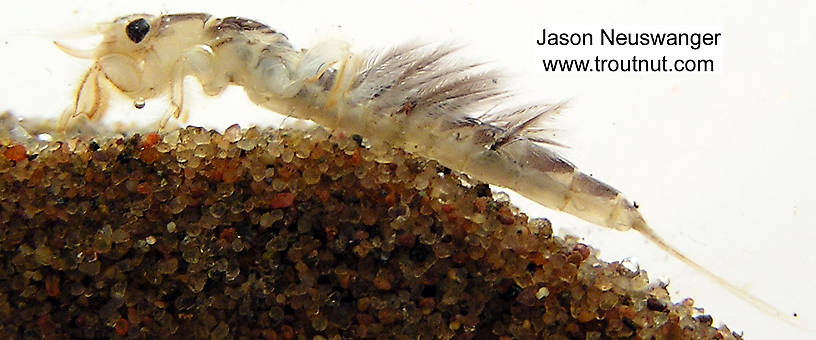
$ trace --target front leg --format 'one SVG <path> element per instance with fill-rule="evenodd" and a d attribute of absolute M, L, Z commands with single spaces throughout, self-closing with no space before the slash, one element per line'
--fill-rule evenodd
<path fill-rule="evenodd" d="M 182 121 L 186 121 L 186 110 L 184 106 L 184 80 L 190 75 L 196 77 L 199 81 L 207 95 L 216 95 L 221 93 L 225 89 L 228 84 L 226 76 L 218 72 L 217 68 L 216 61 L 210 49 L 204 46 L 200 46 L 184 53 L 174 66 L 172 76 L 170 80 L 170 107 L 167 113 L 161 121 L 159 129 L 163 129 L 170 118 L 171 117 L 178 119 L 182 116 Z"/>
<path fill-rule="evenodd" d="M 71 119 L 83 114 L 90 119 L 98 119 L 104 114 L 107 107 L 110 91 L 115 90 L 131 97 L 142 89 L 142 81 L 141 70 L 133 59 L 123 55 L 113 54 L 98 59 L 84 75 L 75 96 L 74 108 L 63 113 L 58 123 L 59 128 L 64 130 Z"/>
<path fill-rule="evenodd" d="M 90 119 L 98 119 L 105 110 L 107 103 L 105 90 L 100 85 L 100 78 L 102 75 L 100 65 L 95 63 L 84 75 L 75 95 L 74 105 L 72 109 L 67 109 L 60 117 L 58 124 L 58 130 L 65 130 L 70 120 L 84 114 Z"/>

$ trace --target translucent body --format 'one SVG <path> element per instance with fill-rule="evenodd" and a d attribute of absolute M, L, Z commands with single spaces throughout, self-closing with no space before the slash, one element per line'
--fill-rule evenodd
<path fill-rule="evenodd" d="M 207 95 L 217 95 L 231 84 L 242 86 L 252 101 L 275 112 L 314 122 L 328 128 L 366 137 L 373 150 L 395 147 L 430 158 L 481 181 L 511 189 L 544 206 L 565 212 L 595 224 L 622 231 L 634 229 L 663 249 L 764 311 L 787 320 L 783 313 L 715 275 L 669 245 L 648 226 L 636 207 L 612 187 L 584 174 L 545 146 L 557 144 L 542 135 L 548 130 L 539 123 L 559 110 L 560 105 L 530 105 L 494 111 L 489 108 L 507 95 L 498 85 L 498 76 L 473 64 L 459 64 L 450 59 L 451 48 L 429 48 L 414 44 L 366 55 L 353 54 L 343 42 L 328 42 L 307 50 L 295 49 L 284 35 L 258 22 L 238 17 L 213 18 L 205 13 L 154 16 L 134 14 L 100 26 L 104 41 L 94 51 L 76 51 L 57 44 L 69 54 L 96 60 L 79 85 L 74 108 L 63 116 L 62 124 L 67 124 L 70 117 L 82 114 L 95 118 L 105 111 L 106 92 L 112 87 L 139 103 L 168 92 L 171 108 L 162 125 L 171 117 L 180 117 L 184 107 L 182 82 L 188 75 L 197 78 Z"/>
<path fill-rule="evenodd" d="M 642 228 L 645 223 L 637 210 L 613 188 L 583 174 L 539 143 L 548 141 L 527 134 L 536 127 L 518 127 L 557 111 L 558 106 L 543 105 L 518 108 L 476 119 L 469 116 L 505 93 L 497 87 L 495 74 L 474 71 L 478 65 L 455 65 L 445 59 L 452 51 L 448 49 L 427 50 L 419 46 L 406 46 L 373 56 L 353 55 L 343 43 L 327 43 L 308 50 L 295 50 L 284 35 L 260 23 L 236 17 L 217 19 L 205 14 L 182 14 L 161 16 L 135 15 L 121 18 L 99 27 L 105 39 L 95 51 L 85 54 L 68 50 L 70 54 L 93 57 L 96 61 L 80 84 L 74 110 L 64 116 L 63 125 L 72 116 L 85 114 L 94 119 L 105 111 L 107 83 L 138 102 L 169 92 L 171 110 L 167 117 L 179 117 L 183 110 L 183 81 L 187 75 L 199 79 L 206 94 L 217 95 L 230 84 L 242 86 L 253 102 L 283 114 L 312 121 L 327 127 L 367 137 L 371 143 L 398 147 L 433 159 L 482 181 L 513 189 L 545 206 L 564 211 L 596 224 L 621 230 Z M 137 43 L 128 34 L 128 26 L 143 18 L 149 28 Z"/>

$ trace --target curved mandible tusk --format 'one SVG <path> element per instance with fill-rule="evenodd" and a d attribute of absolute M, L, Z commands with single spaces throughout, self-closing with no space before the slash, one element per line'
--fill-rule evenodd
<path fill-rule="evenodd" d="M 59 49 L 67 54 L 78 58 L 89 59 L 94 57 L 95 49 L 79 49 L 68 46 L 62 43 L 57 41 L 52 41 Z"/>

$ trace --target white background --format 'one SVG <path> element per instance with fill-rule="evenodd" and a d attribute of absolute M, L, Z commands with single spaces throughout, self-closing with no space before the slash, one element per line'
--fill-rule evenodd
<path fill-rule="evenodd" d="M 815 45 L 812 20 L 816 5 L 807 1 L 741 2 L 728 6 L 702 1 L 658 4 L 642 1 L 608 2 L 587 4 L 555 3 L 521 5 L 508 1 L 478 2 L 409 1 L 392 4 L 321 2 L 304 5 L 296 1 L 263 1 L 258 4 L 222 0 L 198 2 L 195 6 L 168 1 L 97 1 L 92 8 L 84 2 L 19 1 L 1 7 L 0 20 L 4 28 L 0 40 L 0 108 L 22 115 L 55 117 L 69 105 L 79 77 L 90 63 L 64 55 L 49 43 L 53 39 L 69 40 L 96 23 L 134 12 L 209 12 L 218 16 L 243 16 L 257 19 L 287 34 L 295 46 L 306 47 L 328 38 L 347 39 L 360 49 L 391 46 L 410 40 L 463 43 L 462 57 L 470 61 L 488 61 L 513 76 L 513 86 L 529 98 L 554 102 L 570 98 L 570 106 L 556 124 L 565 131 L 560 140 L 572 148 L 560 152 L 588 173 L 612 185 L 637 202 L 650 225 L 682 251 L 716 273 L 789 314 L 798 313 L 800 323 L 816 328 L 813 250 L 816 217 L 813 174 L 816 169 L 813 92 Z M 665 27 L 696 27 L 721 30 L 722 71 L 713 74 L 695 73 L 544 73 L 541 61 L 548 52 L 535 44 L 543 29 L 561 25 Z M 750 339 L 805 338 L 808 333 L 762 313 L 648 243 L 637 234 L 609 231 L 534 205 L 527 205 L 529 215 L 550 217 L 560 231 L 580 235 L 609 261 L 632 257 L 653 277 L 671 281 L 669 288 L 675 300 L 690 296 L 716 318 L 714 323 L 725 322 Z M 191 124 L 222 128 L 233 123 L 264 123 L 269 114 L 251 104 L 240 91 L 231 91 L 220 98 L 191 98 Z M 134 111 L 122 100 L 128 119 L 151 123 L 161 114 L 163 101 L 148 102 L 151 110 Z"/>

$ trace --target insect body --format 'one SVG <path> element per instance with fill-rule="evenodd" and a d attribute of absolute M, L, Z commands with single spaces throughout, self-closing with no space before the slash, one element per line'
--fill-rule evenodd
<path fill-rule="evenodd" d="M 183 110 L 183 82 L 186 76 L 196 76 L 207 95 L 219 95 L 230 83 L 242 86 L 253 102 L 282 114 L 313 121 L 323 126 L 366 136 L 374 144 L 385 144 L 428 157 L 482 181 L 514 189 L 543 205 L 569 213 L 593 223 L 621 230 L 647 228 L 641 214 L 616 190 L 576 170 L 574 166 L 540 144 L 554 143 L 540 136 L 537 122 L 558 110 L 560 105 L 537 105 L 512 109 L 475 118 L 469 115 L 486 103 L 502 97 L 506 92 L 496 85 L 496 74 L 474 71 L 479 65 L 455 65 L 446 59 L 453 49 L 429 50 L 417 45 L 408 45 L 372 56 L 353 55 L 344 43 L 328 43 L 309 50 L 295 50 L 284 35 L 258 22 L 237 17 L 213 18 L 206 14 L 186 14 L 154 16 L 137 14 L 121 18 L 100 27 L 105 39 L 91 54 L 60 47 L 73 55 L 93 57 L 95 62 L 81 82 L 73 111 L 63 116 L 63 125 L 70 117 L 85 114 L 93 119 L 105 111 L 106 82 L 140 104 L 145 100 L 169 92 L 171 109 L 164 122 L 171 116 L 179 117 Z"/>
<path fill-rule="evenodd" d="M 92 118 L 104 112 L 108 84 L 143 106 L 144 100 L 168 93 L 171 109 L 161 126 L 172 116 L 179 117 L 184 107 L 183 80 L 188 76 L 197 77 L 207 95 L 217 95 L 230 84 L 241 85 L 253 102 L 282 114 L 316 122 L 322 126 L 364 136 L 374 145 L 396 147 L 430 158 L 481 181 L 509 188 L 547 207 L 559 210 L 599 225 L 619 230 L 636 230 L 666 251 L 705 274 L 764 311 L 779 314 L 774 308 L 725 281 L 670 246 L 649 227 L 635 206 L 612 187 L 585 174 L 544 146 L 557 144 L 543 136 L 540 121 L 558 111 L 561 105 L 530 105 L 474 116 L 473 112 L 484 111 L 485 105 L 505 97 L 506 92 L 498 86 L 496 73 L 481 71 L 478 64 L 457 64 L 450 60 L 451 48 L 429 48 L 414 44 L 368 55 L 352 54 L 345 43 L 326 43 L 307 50 L 296 50 L 284 35 L 261 23 L 238 17 L 214 18 L 206 14 L 194 13 L 156 16 L 137 14 L 124 17 L 99 27 L 104 41 L 93 51 L 77 51 L 58 44 L 66 52 L 75 56 L 93 58 L 95 62 L 83 79 L 77 92 L 74 109 L 63 116 L 62 125 L 74 116 L 85 114 Z"/>

